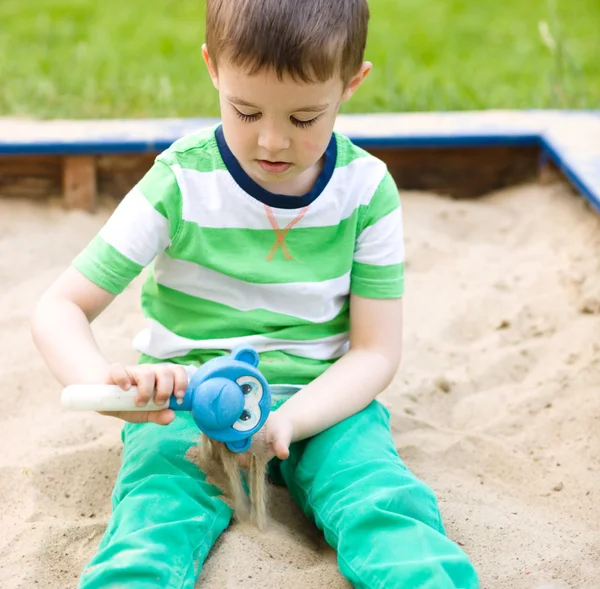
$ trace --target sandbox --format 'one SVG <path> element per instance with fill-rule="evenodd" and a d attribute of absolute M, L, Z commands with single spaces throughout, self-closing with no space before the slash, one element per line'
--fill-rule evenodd
<path fill-rule="evenodd" d="M 482 586 L 489 589 L 530 589 L 545 585 L 590 589 L 599 588 L 600 470 L 600 341 L 600 217 L 593 212 L 600 194 L 595 173 L 600 133 L 593 135 L 597 115 L 545 113 L 543 126 L 535 113 L 492 113 L 445 119 L 441 116 L 353 117 L 342 120 L 340 127 L 387 160 L 400 186 L 406 224 L 407 274 L 405 354 L 400 372 L 381 399 L 391 411 L 394 436 L 400 455 L 437 493 L 448 534 L 464 548 L 480 571 Z M 64 133 L 61 153 L 43 152 L 39 125 L 37 142 L 21 128 L 20 152 L 0 157 L 0 195 L 22 198 L 0 198 L 0 372 L 5 398 L 19 399 L 0 415 L 0 490 L 3 496 L 0 583 L 1 588 L 74 587 L 83 565 L 95 551 L 110 513 L 110 494 L 120 459 L 120 423 L 96 414 L 66 413 L 59 406 L 60 390 L 37 355 L 26 327 L 35 300 L 100 228 L 117 201 L 171 138 L 201 123 L 197 121 L 140 127 L 102 154 L 90 126 L 86 146 Z M 321 536 L 292 503 L 284 489 L 276 489 L 272 503 L 273 524 L 263 535 L 248 526 L 232 525 L 212 551 L 200 578 L 200 587 L 293 588 L 349 587 L 337 571 L 335 556 Z M 101 347 L 111 359 L 132 363 L 137 358 L 129 343 L 144 321 L 137 306 L 141 280 L 136 280 L 93 326 Z M 0 123 L 0 151 L 8 152 L 5 129 L 25 124 L 32 134 L 36 123 Z M 572 139 L 579 132 L 588 151 Z M 6 188 L 28 186 L 26 193 Z M 73 134 L 77 124 L 64 123 Z"/>

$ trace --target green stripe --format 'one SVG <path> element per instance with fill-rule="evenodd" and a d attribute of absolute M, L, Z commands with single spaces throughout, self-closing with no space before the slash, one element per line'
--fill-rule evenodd
<path fill-rule="evenodd" d="M 271 229 L 260 230 L 233 228 L 212 228 L 200 227 L 195 223 L 183 221 L 176 251 L 169 254 L 180 259 L 192 262 L 247 282 L 260 283 L 316 282 L 340 277 L 351 270 L 356 234 L 356 210 L 352 216 L 336 225 L 320 227 L 295 228 L 286 234 L 285 243 L 293 259 L 286 261 L 282 247 L 278 247 L 271 261 L 266 258 L 276 242 L 276 233 Z"/>
<path fill-rule="evenodd" d="M 153 273 L 149 272 L 142 294 L 142 305 L 146 315 L 154 319 L 179 336 L 194 339 L 216 339 L 260 335 L 271 338 L 298 341 L 308 341 L 333 336 L 349 330 L 349 303 L 344 304 L 339 314 L 332 320 L 322 323 L 315 323 L 296 317 L 260 309 L 248 311 L 241 311 L 226 305 L 185 294 L 157 283 Z"/>
<path fill-rule="evenodd" d="M 346 137 L 338 133 L 335 133 L 337 148 L 336 168 L 346 166 L 355 160 L 360 158 L 369 157 L 370 153 L 355 145 Z"/>
<path fill-rule="evenodd" d="M 396 298 L 404 295 L 404 263 L 381 266 L 372 265 L 354 262 L 351 277 L 351 285 L 350 289 L 353 294 L 367 298 Z"/>
<path fill-rule="evenodd" d="M 73 261 L 73 266 L 89 279 L 100 287 L 114 294 L 119 294 L 142 271 L 143 267 L 125 257 L 98 234 L 90 243 Z"/>
<path fill-rule="evenodd" d="M 371 199 L 369 206 L 361 205 L 359 208 L 359 233 L 366 228 L 374 224 L 400 206 L 400 199 L 397 186 L 393 178 L 387 171 Z M 399 227 L 399 231 L 403 229 Z"/>
<path fill-rule="evenodd" d="M 183 168 L 195 170 L 201 172 L 211 172 L 217 170 L 225 170 L 227 169 L 220 155 L 215 135 L 216 126 L 213 127 L 188 135 L 177 141 L 167 150 L 160 155 L 158 159 L 169 165 L 179 164 Z"/>
<path fill-rule="evenodd" d="M 180 188 L 176 178 L 171 168 L 166 164 L 158 160 L 140 181 L 137 186 L 146 199 L 151 203 L 155 210 L 168 220 L 169 224 L 169 232 L 171 240 L 174 240 L 180 227 L 182 210 L 182 196 Z"/>

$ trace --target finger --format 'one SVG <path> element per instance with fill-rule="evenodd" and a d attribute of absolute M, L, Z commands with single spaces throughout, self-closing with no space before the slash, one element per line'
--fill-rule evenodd
<path fill-rule="evenodd" d="M 98 414 L 105 416 L 115 417 L 120 418 L 121 413 L 119 412 L 101 411 L 97 411 Z"/>
<path fill-rule="evenodd" d="M 142 423 L 151 422 L 160 425 L 167 425 L 172 422 L 175 417 L 175 412 L 168 410 L 157 411 L 125 412 L 105 412 L 99 411 L 98 413 L 105 416 L 115 417 L 128 422 L 135 423 Z"/>
<path fill-rule="evenodd" d="M 132 385 L 132 381 L 125 367 L 119 364 L 114 364 L 110 366 L 109 373 L 109 379 L 112 383 L 117 385 L 124 390 L 128 390 Z"/>
<path fill-rule="evenodd" d="M 169 367 L 162 367 L 156 370 L 156 384 L 154 398 L 154 402 L 159 405 L 160 405 L 168 401 L 173 392 L 174 377 L 172 372 Z"/>
<path fill-rule="evenodd" d="M 150 367 L 146 367 L 142 368 L 139 368 L 135 370 L 134 378 L 136 382 L 138 390 L 136 400 L 136 405 L 140 407 L 145 406 L 152 397 L 154 393 L 155 383 L 155 375 L 154 370 Z"/>
<path fill-rule="evenodd" d="M 289 456 L 289 446 L 281 441 L 276 441 L 273 445 L 273 449 L 275 456 L 281 460 L 286 460 Z"/>
<path fill-rule="evenodd" d="M 179 365 L 174 365 L 173 373 L 174 379 L 173 389 L 175 394 L 178 398 L 183 398 L 186 392 L 188 385 L 188 376 L 186 371 L 184 367 Z"/>
<path fill-rule="evenodd" d="M 164 410 L 158 411 L 147 412 L 147 421 L 160 425 L 167 425 L 171 423 L 175 418 L 175 412 L 169 408 Z"/>

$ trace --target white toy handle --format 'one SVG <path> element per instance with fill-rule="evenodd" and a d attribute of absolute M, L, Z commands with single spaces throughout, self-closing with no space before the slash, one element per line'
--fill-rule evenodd
<path fill-rule="evenodd" d="M 126 391 L 122 389 L 117 385 L 71 385 L 63 389 L 61 397 L 61 403 L 63 407 L 74 410 L 89 411 L 157 411 L 169 407 L 169 401 L 161 405 L 157 405 L 151 399 L 145 406 L 140 407 L 135 404 L 137 392 L 137 387 L 132 387 Z"/>

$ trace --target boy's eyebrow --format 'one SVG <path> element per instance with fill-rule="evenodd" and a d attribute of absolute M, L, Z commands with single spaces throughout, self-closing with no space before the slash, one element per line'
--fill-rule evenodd
<path fill-rule="evenodd" d="M 306 106 L 299 108 L 294 109 L 292 112 L 318 112 L 322 111 L 326 109 L 330 106 L 328 102 L 324 104 Z M 227 100 L 232 103 L 251 108 L 258 110 L 260 110 L 258 107 L 238 97 L 233 96 L 231 97 L 227 97 Z"/>
<path fill-rule="evenodd" d="M 307 106 L 300 108 L 294 110 L 293 112 L 318 112 L 326 109 L 330 106 L 328 102 L 324 104 Z"/>

